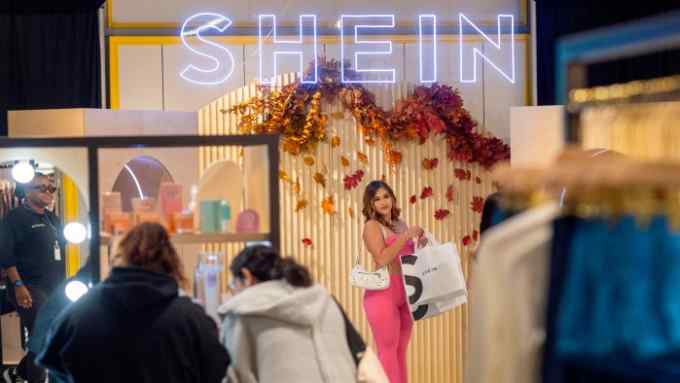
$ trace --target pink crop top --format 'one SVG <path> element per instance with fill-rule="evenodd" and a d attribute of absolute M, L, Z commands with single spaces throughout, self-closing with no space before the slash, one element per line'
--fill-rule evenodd
<path fill-rule="evenodd" d="M 413 240 L 409 239 L 399 251 L 398 256 L 403 257 L 401 256 L 411 255 L 415 253 L 415 245 Z M 387 232 L 383 229 L 384 240 L 386 246 L 390 246 L 392 244 L 396 241 L 398 235 L 395 233 L 390 233 L 386 236 Z"/>

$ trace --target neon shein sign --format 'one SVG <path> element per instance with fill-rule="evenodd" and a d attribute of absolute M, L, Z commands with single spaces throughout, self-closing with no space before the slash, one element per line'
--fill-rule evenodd
<path fill-rule="evenodd" d="M 384 58 L 393 54 L 393 41 L 365 37 L 371 32 L 389 34 L 396 26 L 394 14 L 342 14 L 338 22 L 342 81 L 346 83 L 394 83 L 397 78 L 396 68 L 366 64 L 371 57 L 380 56 Z M 483 60 L 509 82 L 514 84 L 516 68 L 514 25 L 514 15 L 497 15 L 497 32 L 495 36 L 489 36 L 468 17 L 459 13 L 459 82 L 464 83 L 473 83 L 477 81 L 478 66 Z M 307 63 L 312 62 L 314 66 L 311 74 L 302 79 L 303 83 L 315 84 L 318 80 L 317 63 L 319 41 L 317 16 L 310 14 L 299 15 L 296 37 L 283 39 L 279 38 L 277 19 L 275 14 L 260 14 L 258 18 L 258 78 L 261 84 L 271 84 L 271 79 L 279 75 L 279 57 L 285 55 L 297 57 L 300 74 Z M 225 33 L 232 25 L 232 21 L 227 17 L 218 13 L 205 12 L 193 15 L 183 23 L 180 34 L 181 41 L 190 52 L 205 59 L 203 66 L 188 64 L 179 75 L 188 82 L 205 85 L 219 85 L 228 80 L 233 73 L 236 65 L 233 55 L 228 48 L 205 37 L 210 34 Z M 420 84 L 437 82 L 437 17 L 433 14 L 420 14 L 418 18 L 418 76 Z M 509 62 L 498 63 L 486 52 L 475 47 L 465 47 L 463 30 L 467 27 L 486 42 L 496 56 L 510 57 Z M 360 76 L 361 80 L 345 78 L 345 62 Z M 510 31 L 508 39 L 503 39 L 502 32 L 503 28 Z M 265 45 L 272 45 L 272 50 L 264 49 Z M 471 75 L 467 70 L 471 66 Z"/>

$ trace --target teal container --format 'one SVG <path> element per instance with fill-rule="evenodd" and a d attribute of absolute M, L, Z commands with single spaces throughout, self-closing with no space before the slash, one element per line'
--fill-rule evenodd
<path fill-rule="evenodd" d="M 221 231 L 221 225 L 218 219 L 218 213 L 220 209 L 220 201 L 216 200 L 206 200 L 201 202 L 200 207 L 200 229 L 202 233 L 217 233 Z"/>
<path fill-rule="evenodd" d="M 230 206 L 228 202 L 222 199 L 219 204 L 218 214 L 217 219 L 221 232 L 229 232 L 229 223 L 231 219 L 231 210 Z"/>

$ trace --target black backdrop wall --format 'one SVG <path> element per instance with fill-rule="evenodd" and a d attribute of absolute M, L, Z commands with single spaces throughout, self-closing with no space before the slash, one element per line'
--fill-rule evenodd
<path fill-rule="evenodd" d="M 536 0 L 537 34 L 537 88 L 539 105 L 550 105 L 555 103 L 555 45 L 560 37 L 597 28 L 634 20 L 680 8 L 680 0 L 613 1 L 581 0 Z M 601 85 L 627 81 L 631 79 L 648 78 L 680 72 L 680 52 L 674 51 L 655 54 L 633 60 L 621 60 L 611 64 L 594 66 L 588 73 L 592 85 Z"/>
<path fill-rule="evenodd" d="M 97 10 L 105 0 L 54 1 L 0 0 L 0 136 L 7 136 L 7 110 L 78 107 L 101 107 L 99 25 Z"/>

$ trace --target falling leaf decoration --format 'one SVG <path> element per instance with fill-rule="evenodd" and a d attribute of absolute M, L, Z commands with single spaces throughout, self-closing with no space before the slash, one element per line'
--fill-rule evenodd
<path fill-rule="evenodd" d="M 396 150 L 390 150 L 388 154 L 388 163 L 395 166 L 400 164 L 402 161 L 402 157 L 403 159 L 402 153 Z"/>
<path fill-rule="evenodd" d="M 360 169 L 353 173 L 354 174 L 347 175 L 343 178 L 344 188 L 347 190 L 351 190 L 357 187 L 363 178 L 364 174 L 363 170 Z"/>
<path fill-rule="evenodd" d="M 319 184 L 323 187 L 325 188 L 326 184 L 326 177 L 321 173 L 318 172 L 313 175 L 313 177 L 314 181 Z"/>
<path fill-rule="evenodd" d="M 322 208 L 325 213 L 331 215 L 335 214 L 336 212 L 334 204 L 334 200 L 333 196 L 330 196 L 323 199 L 321 205 Z"/>
<path fill-rule="evenodd" d="M 340 156 L 341 164 L 343 167 L 347 167 L 350 166 L 350 160 L 345 157 L 346 156 Z"/>
<path fill-rule="evenodd" d="M 386 182 L 386 175 L 384 174 L 381 175 L 381 180 L 384 182 Z"/>
<path fill-rule="evenodd" d="M 308 202 L 304 199 L 302 199 L 298 201 L 295 208 L 295 212 L 298 212 L 303 209 L 308 205 Z"/>
<path fill-rule="evenodd" d="M 311 239 L 309 238 L 305 238 L 301 240 L 303 241 L 302 242 L 305 247 L 309 247 L 313 246 L 313 243 Z"/>
<path fill-rule="evenodd" d="M 451 212 L 447 209 L 438 209 L 437 211 L 436 209 L 434 216 L 436 220 L 442 220 L 450 215 Z"/>
<path fill-rule="evenodd" d="M 481 184 L 482 183 L 482 179 L 481 178 L 477 176 L 476 178 L 475 176 L 475 181 L 477 184 Z"/>
<path fill-rule="evenodd" d="M 420 198 L 423 199 L 430 197 L 434 194 L 433 193 L 432 187 L 428 186 L 426 187 L 424 187 L 421 193 Z"/>
<path fill-rule="evenodd" d="M 365 164 L 369 163 L 368 162 L 368 158 L 365 154 L 361 152 L 357 152 L 357 156 L 358 160 Z"/>
<path fill-rule="evenodd" d="M 365 138 L 365 143 L 370 146 L 376 145 L 374 144 L 376 143 L 374 139 L 370 137 L 366 137 L 368 138 Z"/>
<path fill-rule="evenodd" d="M 295 194 L 299 194 L 301 190 L 301 186 L 299 180 L 299 178 L 293 185 L 292 189 Z"/>
<path fill-rule="evenodd" d="M 415 204 L 417 201 L 417 197 L 416 195 L 412 195 L 409 199 L 409 201 L 411 204 Z"/>
<path fill-rule="evenodd" d="M 437 158 L 429 159 L 427 158 L 422 161 L 422 165 L 423 169 L 427 170 L 431 170 L 435 169 L 438 165 L 439 161 Z"/>
<path fill-rule="evenodd" d="M 314 166 L 316 161 L 315 161 L 314 157 L 310 156 L 305 156 L 303 162 L 304 160 L 304 164 L 308 166 Z"/>
<path fill-rule="evenodd" d="M 341 140 L 339 136 L 333 136 L 330 141 L 331 147 L 335 148 L 341 145 Z"/>
<path fill-rule="evenodd" d="M 290 182 L 290 178 L 287 172 L 283 170 L 279 170 L 279 179 L 285 182 Z"/>
<path fill-rule="evenodd" d="M 471 241 L 471 239 L 470 235 L 467 235 L 463 237 L 462 240 L 463 245 L 466 246 L 470 245 Z"/>
<path fill-rule="evenodd" d="M 453 185 L 449 185 L 446 192 L 446 197 L 448 202 L 453 202 L 455 198 L 455 192 L 456 194 L 455 186 Z"/>
<path fill-rule="evenodd" d="M 472 211 L 482 214 L 484 203 L 484 198 L 478 196 L 474 196 L 472 201 L 471 203 L 471 207 Z"/>
<path fill-rule="evenodd" d="M 456 178 L 462 181 L 469 180 L 471 179 L 471 172 L 468 170 L 463 169 L 459 168 L 455 168 L 457 169 L 454 169 L 454 174 Z"/>
<path fill-rule="evenodd" d="M 352 208 L 350 206 L 348 209 L 348 215 L 351 217 L 349 218 L 354 218 L 354 212 Z"/>
<path fill-rule="evenodd" d="M 479 237 L 479 233 L 478 230 L 474 230 L 472 234 L 472 237 L 474 241 L 478 241 Z"/>

